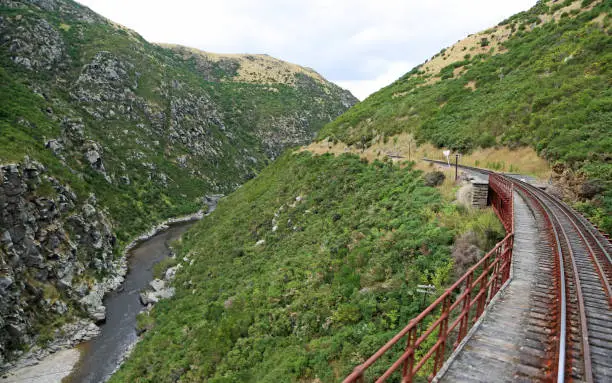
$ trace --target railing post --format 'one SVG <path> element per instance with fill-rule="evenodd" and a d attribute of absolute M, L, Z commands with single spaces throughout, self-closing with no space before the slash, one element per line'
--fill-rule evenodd
<path fill-rule="evenodd" d="M 434 377 L 442 366 L 444 361 L 446 342 L 448 334 L 447 335 L 448 323 L 450 315 L 449 309 L 451 305 L 450 300 L 450 295 L 447 295 L 444 299 L 441 314 L 443 317 L 439 327 L 439 332 L 438 336 L 440 343 L 439 347 L 436 351 L 436 357 L 434 362 L 434 366 L 432 374 L 430 378 Z"/>
<path fill-rule="evenodd" d="M 402 383 L 412 383 L 412 379 L 413 377 L 412 373 L 414 365 L 414 357 L 416 352 L 415 347 L 415 343 L 417 339 L 416 324 L 408 333 L 406 351 L 411 350 L 410 354 L 405 361 L 403 365 L 402 376 Z"/>
<path fill-rule="evenodd" d="M 508 239 L 504 244 L 504 257 L 503 262 L 504 260 L 503 267 L 504 267 L 503 271 L 502 284 L 506 282 L 509 279 L 511 266 L 512 264 L 512 254 L 513 250 L 512 245 L 512 236 L 508 238 Z"/>
<path fill-rule="evenodd" d="M 455 350 L 459 344 L 463 339 L 467 333 L 469 322 L 469 311 L 471 298 L 471 294 L 473 278 L 473 272 L 467 276 L 465 288 L 466 294 L 463 299 L 462 311 L 460 315 L 462 316 L 461 320 L 457 339 L 454 344 L 453 347 Z"/>
<path fill-rule="evenodd" d="M 486 302 L 488 303 L 495 295 L 499 289 L 501 285 L 501 274 L 500 269 L 502 265 L 504 252 L 503 254 L 502 247 L 503 246 L 499 246 L 496 251 L 496 256 L 494 261 L 496 262 L 491 273 L 491 278 L 493 278 L 493 283 L 492 281 L 491 287 L 490 294 L 487 294 Z"/>
<path fill-rule="evenodd" d="M 488 267 L 490 258 L 487 258 L 483 263 L 483 272 L 485 275 L 482 281 L 481 279 L 479 292 L 480 296 L 478 300 L 476 314 L 473 319 L 473 324 L 477 321 L 483 313 L 487 297 L 485 293 L 487 286 L 489 276 L 486 270 Z"/>

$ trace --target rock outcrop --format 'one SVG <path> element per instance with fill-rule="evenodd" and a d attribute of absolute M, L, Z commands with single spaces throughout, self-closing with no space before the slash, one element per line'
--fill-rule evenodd
<path fill-rule="evenodd" d="M 96 200 L 94 194 L 84 200 L 78 198 L 68 185 L 63 185 L 50 175 L 42 164 L 27 158 L 21 163 L 0 166 L 0 363 L 10 355 L 9 351 L 32 341 L 36 336 L 40 336 L 40 329 L 50 324 L 55 316 L 75 315 L 81 310 L 93 312 L 95 308 L 86 298 L 91 291 L 96 274 L 102 275 L 114 271 L 113 254 L 115 239 L 109 219 L 101 209 L 96 209 Z M 104 319 L 97 313 L 91 317 Z"/>
<path fill-rule="evenodd" d="M 350 93 L 329 82 L 311 70 L 265 56 L 255 58 L 277 76 L 272 82 L 245 82 L 244 75 L 251 67 L 251 60 L 220 59 L 196 64 L 176 50 L 150 44 L 135 32 L 112 22 L 71 0 L 0 0 L 0 80 L 2 87 L 0 114 L 0 203 L 0 367 L 34 342 L 45 344 L 57 336 L 58 318 L 102 322 L 105 317 L 103 294 L 121 284 L 126 269 L 119 255 L 138 234 L 166 219 L 201 210 L 213 200 L 202 199 L 206 195 L 227 194 L 252 177 L 286 147 L 308 142 L 319 129 L 357 101 Z"/>
<path fill-rule="evenodd" d="M 172 297 L 176 290 L 172 287 L 168 287 L 166 280 L 155 279 L 150 282 L 151 289 L 141 292 L 139 296 L 141 302 L 144 306 L 148 306 L 157 303 L 161 299 L 166 299 Z"/>
<path fill-rule="evenodd" d="M 37 18 L 28 18 L 18 17 L 11 19 L 0 17 L 0 32 L 6 32 L 13 24 L 18 24 L 13 33 L 2 33 L 0 40 L 3 44 L 8 45 L 8 50 L 12 61 L 25 69 L 33 71 L 39 70 L 50 71 L 67 68 L 68 60 L 66 54 L 66 47 L 58 31 L 49 24 L 48 20 Z"/>

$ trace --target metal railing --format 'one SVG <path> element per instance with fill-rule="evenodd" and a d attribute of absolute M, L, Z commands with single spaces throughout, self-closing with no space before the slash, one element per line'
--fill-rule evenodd
<path fill-rule="evenodd" d="M 503 224 L 507 232 L 513 232 L 513 195 L 512 197 L 513 184 L 510 180 L 500 175 L 491 173 L 489 176 L 489 187 L 492 192 L 489 195 L 490 203 Z"/>
<path fill-rule="evenodd" d="M 475 322 L 480 318 L 489 303 L 508 279 L 510 274 L 514 234 L 513 229 L 514 224 L 512 199 L 513 184 L 502 177 L 492 179 L 491 193 L 495 211 L 504 224 L 508 232 L 507 236 L 473 266 L 439 297 L 372 356 L 356 368 L 343 382 L 346 383 L 371 381 L 382 382 L 393 376 L 400 374 L 402 382 L 409 383 L 418 375 L 426 375 L 430 381 L 441 368 L 448 355 L 457 348 Z M 406 344 L 396 361 L 379 376 L 368 369 L 388 353 L 393 354 L 402 344 Z M 429 324 L 425 331 L 420 330 Z"/>

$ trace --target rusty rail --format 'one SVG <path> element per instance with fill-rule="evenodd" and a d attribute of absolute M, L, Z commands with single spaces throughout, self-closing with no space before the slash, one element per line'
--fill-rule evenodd
<path fill-rule="evenodd" d="M 500 178 L 489 170 L 463 166 L 465 168 L 491 176 L 491 188 L 497 195 L 492 195 L 490 201 L 506 228 L 509 222 L 505 220 L 507 208 L 504 192 L 509 182 L 531 201 L 530 206 L 540 213 L 543 218 L 552 252 L 552 267 L 550 271 L 554 276 L 553 286 L 554 296 L 553 307 L 549 313 L 552 343 L 546 347 L 546 381 L 564 382 L 566 377 L 592 382 L 596 372 L 595 363 L 601 367 L 608 365 L 601 345 L 606 334 L 598 334 L 595 342 L 591 343 L 589 336 L 589 321 L 594 318 L 593 322 L 601 322 L 612 303 L 611 270 L 612 258 L 609 253 L 611 243 L 609 237 L 600 232 L 585 218 L 555 198 L 544 193 L 532 185 L 509 177 Z M 588 294 L 582 295 L 582 279 L 588 288 Z M 595 279 L 602 283 L 601 290 L 593 286 Z"/>
<path fill-rule="evenodd" d="M 395 374 L 401 374 L 402 382 L 410 383 L 418 373 L 425 369 L 429 380 L 433 379 L 442 366 L 448 354 L 457 348 L 475 322 L 480 318 L 489 303 L 508 279 L 510 274 L 514 235 L 513 230 L 514 224 L 512 198 L 513 184 L 500 177 L 493 177 L 492 191 L 495 211 L 504 224 L 508 232 L 507 236 L 473 266 L 439 297 L 372 356 L 356 368 L 343 382 L 348 383 L 356 382 L 365 383 L 367 370 L 384 355 L 396 346 L 405 343 L 402 353 L 382 375 L 368 377 L 377 382 L 383 382 Z M 432 322 L 424 332 L 419 330 L 430 322 Z M 434 344 L 427 349 L 428 345 L 435 340 Z"/>

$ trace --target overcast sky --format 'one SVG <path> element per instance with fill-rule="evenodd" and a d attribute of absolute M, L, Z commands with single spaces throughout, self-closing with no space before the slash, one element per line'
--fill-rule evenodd
<path fill-rule="evenodd" d="M 149 41 L 180 44 L 216 53 L 266 53 L 274 57 L 313 68 L 328 79 L 347 89 L 361 99 L 393 81 L 447 46 L 468 35 L 493 26 L 513 14 L 531 8 L 537 0 L 259 0 L 78 0 L 104 16 L 136 31 Z"/>

